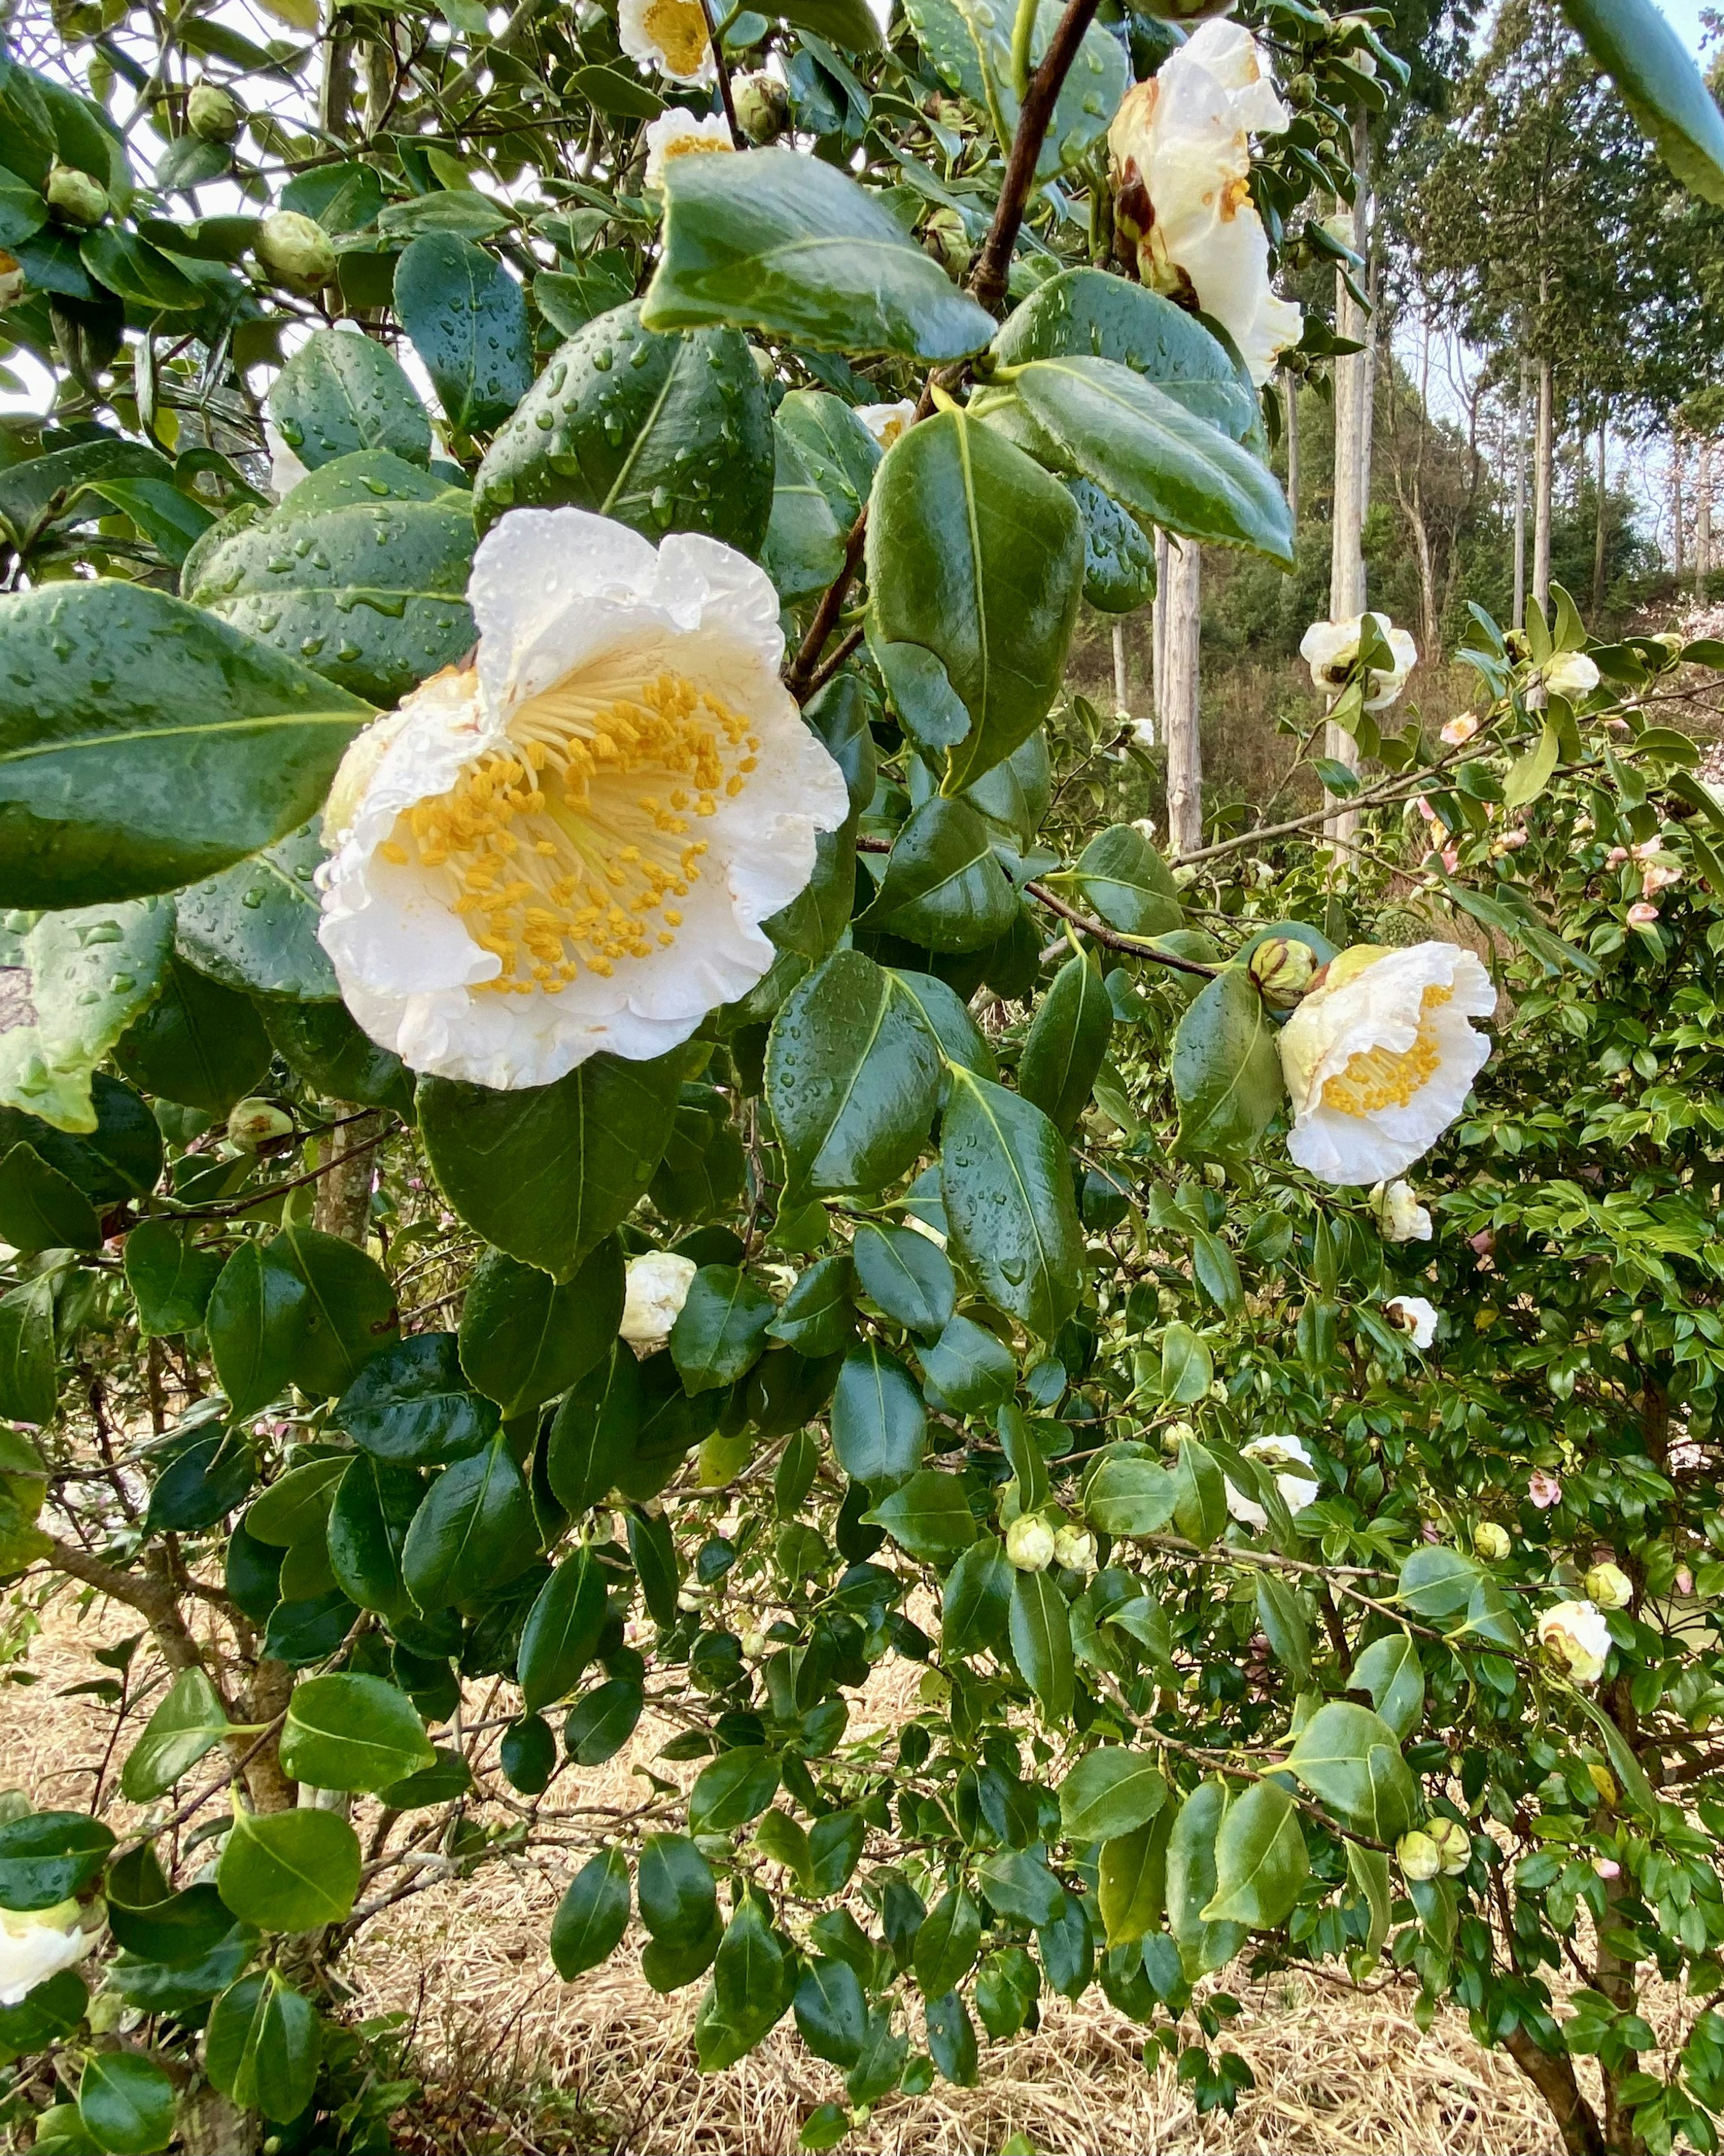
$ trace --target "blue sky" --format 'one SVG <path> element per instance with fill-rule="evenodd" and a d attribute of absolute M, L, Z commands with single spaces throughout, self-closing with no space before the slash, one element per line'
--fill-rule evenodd
<path fill-rule="evenodd" d="M 1703 0 L 1660 0 L 1663 12 L 1691 51 L 1697 55 L 1700 50 L 1702 35 L 1699 18 Z"/>

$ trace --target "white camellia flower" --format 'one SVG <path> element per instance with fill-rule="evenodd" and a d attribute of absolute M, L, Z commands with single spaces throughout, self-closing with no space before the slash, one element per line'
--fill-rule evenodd
<path fill-rule="evenodd" d="M 1373 1187 L 1368 1200 L 1384 1240 L 1397 1244 L 1431 1239 L 1433 1232 L 1432 1217 L 1406 1181 L 1398 1178 L 1386 1183 L 1380 1181 Z"/>
<path fill-rule="evenodd" d="M 73 1899 L 44 1910 L 22 1913 L 0 1909 L 0 2007 L 17 2006 L 36 1984 L 84 1959 L 95 1944 L 97 1932 L 85 1933 L 79 1922 L 81 1905 Z"/>
<path fill-rule="evenodd" d="M 1243 355 L 1255 383 L 1266 383 L 1280 352 L 1300 340 L 1302 317 L 1297 305 L 1276 296 L 1270 288 L 1268 237 L 1250 192 L 1250 135 L 1284 131 L 1291 118 L 1274 89 L 1266 58 L 1248 30 L 1233 21 L 1207 20 L 1152 78 L 1128 92 L 1109 130 L 1118 229 L 1135 244 L 1138 274 L 1145 285 L 1212 316 L 1225 328 Z"/>
<path fill-rule="evenodd" d="M 890 448 L 915 419 L 916 400 L 908 398 L 895 402 L 870 404 L 854 408 L 854 414 L 883 451 Z"/>
<path fill-rule="evenodd" d="M 648 123 L 644 137 L 648 154 L 643 186 L 649 192 L 662 192 L 665 167 L 674 158 L 688 153 L 736 152 L 726 120 L 721 114 L 696 117 L 680 108 L 670 107 Z"/>
<path fill-rule="evenodd" d="M 1315 686 L 1334 692 L 1345 686 L 1348 673 L 1358 657 L 1365 616 L 1362 614 L 1340 622 L 1319 621 L 1310 624 L 1301 640 L 1300 654 L 1309 665 Z M 1418 660 L 1417 646 L 1409 633 L 1395 626 L 1387 615 L 1373 613 L 1370 617 L 1389 648 L 1393 662 L 1392 670 L 1373 669 L 1364 708 L 1370 711 L 1385 709 L 1397 701 Z"/>
<path fill-rule="evenodd" d="M 1552 655 L 1542 670 L 1546 687 L 1552 693 L 1560 694 L 1572 702 L 1578 702 L 1599 685 L 1601 676 L 1595 660 L 1583 652 L 1568 651 Z"/>
<path fill-rule="evenodd" d="M 1358 945 L 1339 954 L 1288 1019 L 1277 1044 L 1294 1114 L 1287 1146 L 1293 1161 L 1332 1184 L 1373 1183 L 1397 1176 L 1426 1152 L 1460 1112 L 1475 1075 L 1490 1056 L 1491 1041 L 1469 1022 L 1495 1012 L 1497 994 L 1476 956 L 1446 942 L 1429 942 L 1402 949 Z"/>
<path fill-rule="evenodd" d="M 1292 1435 L 1266 1435 L 1253 1440 L 1241 1448 L 1242 1456 L 1275 1471 L 1275 1484 L 1290 1512 L 1295 1513 L 1315 1500 L 1321 1485 L 1312 1476 L 1280 1471 L 1297 1466 L 1309 1469 L 1313 1464 L 1302 1440 Z M 1229 1480 L 1225 1481 L 1225 1502 L 1229 1516 L 1255 1530 L 1268 1525 L 1267 1512 L 1254 1499 L 1246 1496 Z"/>
<path fill-rule="evenodd" d="M 625 1304 L 619 1329 L 620 1337 L 639 1348 L 658 1346 L 667 1339 L 683 1306 L 698 1268 L 692 1259 L 672 1253 L 648 1252 L 628 1259 L 625 1268 Z"/>
<path fill-rule="evenodd" d="M 784 644 L 776 592 L 764 572 L 738 552 L 702 535 L 672 534 L 657 547 L 622 524 L 575 508 L 509 512 L 479 545 L 469 593 L 479 629 L 476 665 L 435 675 L 353 742 L 326 807 L 321 937 L 350 1010 L 367 1033 L 416 1070 L 501 1089 L 543 1086 L 601 1050 L 633 1060 L 655 1058 L 687 1040 L 709 1010 L 745 994 L 772 967 L 776 952 L 760 925 L 803 890 L 815 869 L 817 832 L 835 830 L 849 811 L 845 780 L 778 679 Z"/>
<path fill-rule="evenodd" d="M 621 0 L 618 15 L 619 43 L 627 57 L 653 68 L 672 81 L 693 87 L 707 88 L 716 80 L 716 69 L 706 16 L 699 0 Z"/>
<path fill-rule="evenodd" d="M 1633 1585 L 1628 1576 L 1613 1563 L 1606 1561 L 1593 1565 L 1586 1573 L 1583 1583 L 1587 1595 L 1598 1606 L 1607 1611 L 1626 1609 L 1633 1599 Z"/>
<path fill-rule="evenodd" d="M 1398 1328 L 1409 1335 L 1414 1347 L 1423 1352 L 1434 1342 L 1439 1313 L 1434 1305 L 1424 1297 L 1414 1296 L 1397 1296 L 1388 1299 L 1384 1307 Z"/>
<path fill-rule="evenodd" d="M 1591 1600 L 1564 1600 L 1539 1615 L 1536 1630 L 1540 1645 L 1564 1664 L 1577 1683 L 1592 1685 L 1602 1676 L 1611 1644 L 1605 1616 Z"/>

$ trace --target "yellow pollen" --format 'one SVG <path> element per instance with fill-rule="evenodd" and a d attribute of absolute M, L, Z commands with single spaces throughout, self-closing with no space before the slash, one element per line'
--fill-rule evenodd
<path fill-rule="evenodd" d="M 697 0 L 651 0 L 641 19 L 646 35 L 664 55 L 668 72 L 684 77 L 697 74 L 710 44 L 704 13 Z"/>
<path fill-rule="evenodd" d="M 1441 1059 L 1433 1013 L 1452 998 L 1453 988 L 1434 983 L 1423 992 L 1420 1020 L 1414 1044 L 1406 1050 L 1393 1051 L 1378 1046 L 1352 1055 L 1343 1071 L 1328 1079 L 1321 1089 L 1322 1105 L 1346 1115 L 1363 1116 L 1392 1106 L 1404 1107 L 1436 1071 Z"/>

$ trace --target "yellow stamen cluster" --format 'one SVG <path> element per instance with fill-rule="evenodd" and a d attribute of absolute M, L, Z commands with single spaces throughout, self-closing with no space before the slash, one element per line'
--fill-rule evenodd
<path fill-rule="evenodd" d="M 1436 983 L 1424 988 L 1421 1002 L 1421 1019 L 1413 1045 L 1398 1053 L 1378 1046 L 1350 1056 L 1344 1070 L 1325 1081 L 1321 1095 L 1324 1106 L 1347 1115 L 1361 1116 L 1393 1106 L 1404 1107 L 1434 1073 L 1441 1060 L 1432 1013 L 1451 999 L 1452 988 Z"/>
<path fill-rule="evenodd" d="M 620 960 L 645 958 L 673 944 L 708 844 L 690 835 L 697 824 L 741 792 L 757 764 L 760 743 L 747 719 L 680 675 L 664 671 L 618 694 L 611 682 L 568 680 L 522 706 L 511 719 L 508 747 L 486 752 L 464 772 L 452 790 L 406 810 L 380 850 L 387 860 L 448 875 L 453 885 L 450 903 L 479 945 L 498 957 L 501 971 L 481 988 L 516 994 L 559 993 L 582 973 L 608 977 Z"/>
<path fill-rule="evenodd" d="M 680 76 L 692 76 L 698 72 L 711 45 L 706 17 L 697 0 L 653 0 L 641 18 L 646 34 L 663 54 L 668 72 Z"/>

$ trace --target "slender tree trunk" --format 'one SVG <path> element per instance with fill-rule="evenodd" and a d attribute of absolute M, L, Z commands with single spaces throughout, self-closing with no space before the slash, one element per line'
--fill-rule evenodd
<path fill-rule="evenodd" d="M 1524 627 L 1526 590 L 1526 431 L 1529 369 L 1525 358 L 1521 361 L 1515 423 L 1515 473 L 1516 483 L 1514 528 L 1513 603 L 1512 621 L 1516 629 Z"/>
<path fill-rule="evenodd" d="M 1169 845 L 1174 857 L 1196 850 L 1202 842 L 1202 778 L 1199 720 L 1200 684 L 1201 550 L 1195 541 L 1171 543 L 1168 579 L 1163 589 L 1166 621 L 1165 694 L 1159 712 L 1167 755 L 1167 791 Z"/>
<path fill-rule="evenodd" d="M 1152 611 L 1152 698 L 1157 721 L 1166 722 L 1166 672 L 1168 608 L 1168 586 L 1171 572 L 1171 543 L 1167 532 L 1157 528 L 1156 538 L 1157 594 Z"/>
<path fill-rule="evenodd" d="M 1518 2067 L 1542 2097 L 1555 2119 L 1567 2156 L 1612 2156 L 1593 2110 L 1578 2085 L 1572 2060 L 1565 2051 L 1554 2054 L 1541 2051 L 1526 2030 L 1517 2026 L 1505 2040 L 1505 2046 Z"/>
<path fill-rule="evenodd" d="M 1671 441 L 1671 475 L 1673 539 L 1673 572 L 1679 583 L 1685 572 L 1686 522 L 1684 493 L 1684 470 L 1685 448 L 1680 431 L 1673 429 Z"/>
<path fill-rule="evenodd" d="M 1538 378 L 1537 429 L 1534 463 L 1534 526 L 1532 598 L 1541 609 L 1547 609 L 1549 602 L 1553 452 L 1554 390 L 1552 362 L 1542 355 L 1537 362 Z"/>
<path fill-rule="evenodd" d="M 1712 568 L 1711 523 L 1712 444 L 1710 439 L 1702 439 L 1699 447 L 1696 511 L 1696 575 L 1697 596 L 1703 600 L 1707 595 L 1707 586 Z"/>
<path fill-rule="evenodd" d="M 1124 624 L 1121 619 L 1116 618 L 1111 628 L 1111 644 L 1116 709 L 1121 716 L 1129 716 L 1126 658 Z"/>
<path fill-rule="evenodd" d="M 1363 238 L 1367 257 L 1366 290 L 1370 304 L 1363 321 L 1365 350 L 1360 357 L 1360 440 L 1358 479 L 1358 512 L 1362 546 L 1362 527 L 1370 512 L 1375 412 L 1375 387 L 1378 370 L 1382 253 L 1375 248 L 1367 223 Z M 1362 183 L 1369 148 L 1362 121 L 1355 127 L 1355 154 Z"/>
<path fill-rule="evenodd" d="M 1370 372 L 1369 325 L 1338 270 L 1337 281 L 1337 333 L 1367 346 L 1358 353 L 1344 356 L 1335 362 L 1335 465 L 1331 536 L 1330 619 L 1337 622 L 1357 617 L 1365 610 L 1367 590 L 1362 536 L 1368 482 Z M 1368 245 L 1368 137 L 1362 109 L 1354 115 L 1352 140 L 1356 198 L 1352 210 L 1352 247 L 1363 258 Z M 1357 813 L 1326 792 L 1324 837 L 1332 841 L 1349 841 L 1357 828 Z M 1331 724 L 1325 727 L 1326 755 L 1354 770 L 1358 767 L 1357 747 L 1351 733 Z"/>
<path fill-rule="evenodd" d="M 318 1179 L 312 1224 L 316 1229 L 363 1246 L 368 1232 L 370 1200 L 377 1169 L 377 1139 L 385 1126 L 382 1114 L 362 1111 L 356 1103 L 337 1103 L 337 1115 L 355 1117 L 327 1136 L 332 1165 Z"/>
<path fill-rule="evenodd" d="M 1299 377 L 1284 369 L 1282 373 L 1284 428 L 1286 447 L 1286 492 L 1292 523 L 1296 536 L 1298 521 L 1301 471 L 1298 406 Z"/>
<path fill-rule="evenodd" d="M 323 72 L 319 90 L 319 125 L 328 135 L 344 138 L 350 128 L 355 81 L 353 44 L 351 21 L 339 12 L 332 12 L 325 42 Z"/>
<path fill-rule="evenodd" d="M 1607 529 L 1607 425 L 1602 414 L 1597 434 L 1595 522 L 1592 597 L 1592 619 L 1595 631 L 1603 608 L 1605 583 Z"/>

